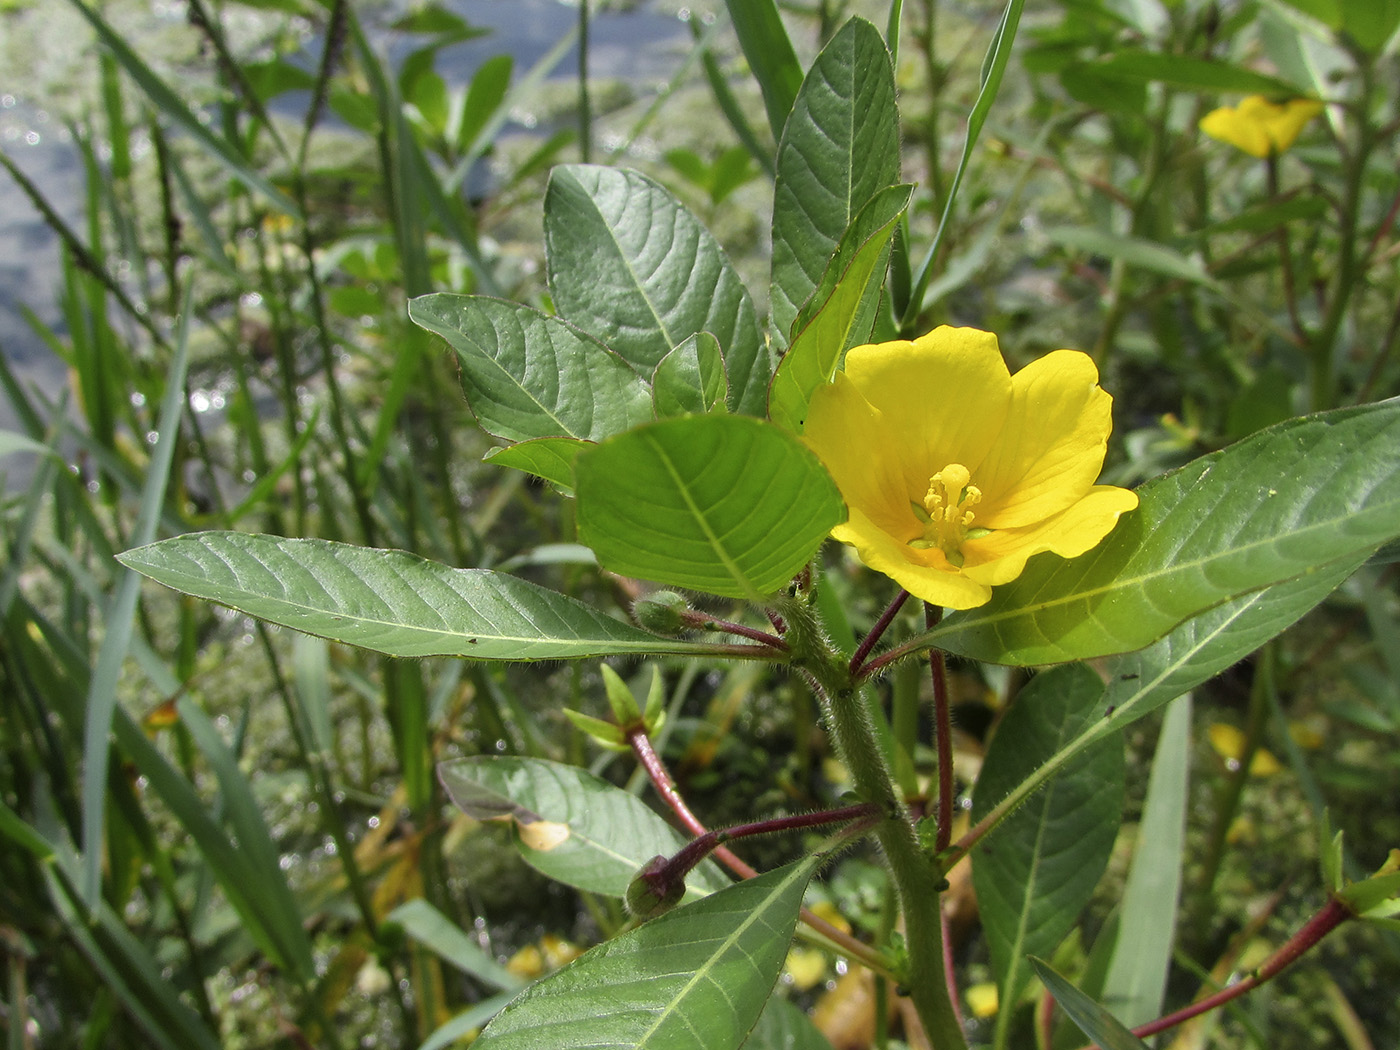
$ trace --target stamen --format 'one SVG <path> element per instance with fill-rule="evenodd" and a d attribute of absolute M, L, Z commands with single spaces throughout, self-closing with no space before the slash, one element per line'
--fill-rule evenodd
<path fill-rule="evenodd" d="M 972 508 L 982 500 L 981 490 L 970 484 L 971 473 L 963 464 L 951 463 L 931 477 L 921 506 L 911 501 L 911 508 L 924 527 L 922 536 L 911 541 L 908 545 L 917 550 L 940 548 L 952 564 L 961 566 L 963 560 L 960 549 L 970 530 L 975 514 Z M 977 535 L 985 535 L 988 529 L 971 530 Z"/>

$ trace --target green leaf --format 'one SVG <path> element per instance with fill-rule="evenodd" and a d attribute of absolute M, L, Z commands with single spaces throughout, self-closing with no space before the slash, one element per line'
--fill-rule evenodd
<path fill-rule="evenodd" d="M 1132 82 L 1160 82 L 1170 86 L 1194 91 L 1242 93 L 1289 97 L 1298 94 L 1298 87 L 1284 80 L 1220 61 L 1196 58 L 1184 55 L 1125 49 L 1088 66 L 1099 76 L 1116 78 Z"/>
<path fill-rule="evenodd" d="M 974 149 L 997 95 L 1012 53 L 1024 6 L 1026 0 L 1008 0 L 981 67 L 979 92 L 968 117 L 964 144 L 948 190 L 939 224 L 933 240 L 910 280 L 910 289 L 900 322 L 905 328 L 911 327 L 926 307 L 926 294 L 935 263 L 943 258 L 943 243 L 949 229 L 963 179 Z"/>
<path fill-rule="evenodd" d="M 779 146 L 774 202 L 771 306 L 773 335 L 778 349 L 785 349 L 800 307 L 812 295 L 839 241 L 857 214 L 877 192 L 900 182 L 899 134 L 894 79 L 888 51 L 877 29 L 862 19 L 854 18 L 847 22 L 818 56 L 802 84 Z"/>
<path fill-rule="evenodd" d="M 1364 554 L 1342 560 L 1294 579 L 1225 603 L 1187 621 L 1148 648 L 1104 661 L 1103 672 L 1107 682 L 1102 715 L 1027 777 L 998 805 L 1012 808 L 1020 804 L 1077 755 L 1230 666 L 1288 627 L 1322 600 L 1365 561 Z"/>
<path fill-rule="evenodd" d="M 805 887 L 820 860 L 809 858 L 733 886 L 668 913 L 590 951 L 562 969 L 532 985 L 498 1015 L 473 1046 L 479 1050 L 727 1050 L 740 1048 L 759 1018 L 787 954 Z"/>
<path fill-rule="evenodd" d="M 484 429 L 511 442 L 553 436 L 595 441 L 652 419 L 650 396 L 645 383 L 622 358 L 563 321 L 523 305 L 487 297 L 437 293 L 418 297 L 409 302 L 409 315 L 416 324 L 445 338 L 457 353 L 461 368 L 461 380 L 470 406 Z"/>
<path fill-rule="evenodd" d="M 774 996 L 770 998 L 753 1031 L 743 1046 L 743 1050 L 832 1050 L 832 1045 L 815 1025 L 808 1015 L 788 1000 Z"/>
<path fill-rule="evenodd" d="M 1378 54 L 1394 34 L 1400 23 L 1400 0 L 1352 0 L 1341 4 L 1343 30 L 1365 50 L 1373 54 Z"/>
<path fill-rule="evenodd" d="M 1112 1007 L 1114 1014 L 1128 1026 L 1146 1023 L 1161 1015 L 1172 952 L 1182 876 L 1189 768 L 1191 697 L 1186 693 L 1168 708 L 1157 743 L 1129 874 L 1121 898 L 1117 938 L 1099 998 Z"/>
<path fill-rule="evenodd" d="M 1149 1050 L 1148 1046 L 1120 1023 L 1105 1009 L 1091 1000 L 1039 958 L 1032 958 L 1031 962 L 1040 978 L 1057 1002 L 1084 1033 L 1104 1050 Z"/>
<path fill-rule="evenodd" d="M 384 922 L 398 925 L 413 940 L 425 946 L 458 969 L 476 978 L 491 987 L 513 991 L 519 989 L 525 982 L 502 966 L 473 939 L 425 899 L 419 898 L 405 902 L 384 917 Z"/>
<path fill-rule="evenodd" d="M 496 756 L 476 756 L 439 764 L 439 777 L 451 800 L 468 815 L 483 820 L 510 817 L 516 822 L 517 842 L 522 857 L 544 875 L 579 889 L 621 898 L 641 867 L 658 855 L 670 856 L 681 849 L 685 841 L 660 817 L 635 796 L 575 767 L 539 759 Z M 688 895 L 693 898 L 724 888 L 730 881 L 708 860 L 697 867 L 687 880 Z"/>
<path fill-rule="evenodd" d="M 1091 897 L 1110 856 L 1119 825 L 1124 798 L 1124 758 L 1121 737 L 1114 736 L 1086 750 L 972 850 L 972 876 L 1004 1006 L 998 1020 L 998 1031 L 1010 1022 L 1014 1005 L 1030 976 L 1027 954 L 1050 954 L 1069 931 Z M 1041 765 L 1094 721 L 1104 684 L 1087 666 L 1076 664 L 1041 673 L 1023 690 L 997 728 L 974 790 L 972 819 L 978 821 Z"/>
<path fill-rule="evenodd" d="M 217 778 L 222 806 L 239 859 L 238 871 L 221 873 L 220 881 L 237 880 L 240 894 L 247 903 L 240 908 L 246 927 L 277 966 L 303 987 L 313 982 L 316 970 L 309 939 L 302 922 L 302 914 L 286 880 L 271 833 L 253 794 L 251 784 L 208 716 L 190 697 L 184 696 L 176 704 L 181 724 L 187 729 Z"/>
<path fill-rule="evenodd" d="M 1289 420 L 1145 484 L 1138 490 L 1141 502 L 1096 549 L 1069 562 L 1048 554 L 1032 558 L 1021 578 L 996 590 L 989 604 L 952 615 L 922 639 L 962 655 L 994 662 L 1034 665 L 1133 651 L 1148 645 L 1184 621 L 1232 599 L 1377 548 L 1400 533 L 1400 399 Z"/>
<path fill-rule="evenodd" d="M 777 592 L 807 563 L 829 530 L 843 519 L 844 507 L 835 484 L 815 456 L 796 437 L 770 424 L 742 416 L 710 415 L 667 419 L 610 439 L 580 454 L 576 467 L 579 538 L 597 553 L 601 564 L 613 572 L 716 594 L 757 599 Z"/>
<path fill-rule="evenodd" d="M 802 81 L 802 69 L 782 21 L 775 0 L 726 0 L 726 4 L 737 38 L 762 94 L 774 140 L 780 138 Z"/>
<path fill-rule="evenodd" d="M 657 418 L 688 414 L 707 414 L 724 408 L 728 390 L 724 358 L 718 341 L 709 332 L 700 332 L 684 341 L 659 362 L 652 378 L 653 399 Z"/>
<path fill-rule="evenodd" d="M 591 443 L 571 438 L 551 437 L 519 442 L 509 446 L 492 449 L 483 457 L 483 461 L 524 471 L 549 481 L 566 495 L 571 495 L 574 487 L 574 464 L 581 450 L 590 447 Z"/>
<path fill-rule="evenodd" d="M 649 635 L 568 597 L 504 574 L 481 569 L 455 569 L 400 551 L 385 551 L 314 539 L 292 539 L 252 534 L 208 532 L 184 535 L 125 552 L 117 560 L 164 585 L 277 624 L 336 641 L 401 657 L 456 656 L 482 660 L 523 660 L 571 659 L 617 653 L 704 653 L 706 646 Z"/>
<path fill-rule="evenodd" d="M 699 221 L 662 186 L 638 172 L 588 165 L 566 165 L 553 169 L 546 194 L 544 220 L 549 286 L 559 314 L 600 339 L 643 374 L 650 374 L 670 351 L 699 332 L 709 332 L 718 340 L 726 361 L 730 385 L 728 405 L 736 412 L 761 416 L 771 368 L 752 301 L 721 248 Z"/>
<path fill-rule="evenodd" d="M 490 140 L 484 134 L 504 104 L 513 70 L 513 55 L 502 53 L 486 59 L 475 73 L 461 104 L 461 114 L 456 130 L 458 152 L 468 156 L 481 154 Z"/>
<path fill-rule="evenodd" d="M 1045 236 L 1053 243 L 1072 249 L 1121 261 L 1133 267 L 1171 278 L 1211 287 L 1218 285 L 1200 262 L 1157 242 L 1149 240 L 1087 227 L 1055 227 L 1045 231 Z"/>
<path fill-rule="evenodd" d="M 777 368 L 769 393 L 769 414 L 775 423 L 800 434 L 810 399 L 817 388 L 830 381 L 847 349 L 868 339 L 874 318 L 868 305 L 878 303 L 878 295 L 871 296 L 872 281 L 876 293 L 888 261 L 890 245 L 898 221 L 908 204 L 913 187 L 897 186 L 878 192 L 857 216 L 841 240 L 814 294 L 795 321 L 793 342 Z"/>

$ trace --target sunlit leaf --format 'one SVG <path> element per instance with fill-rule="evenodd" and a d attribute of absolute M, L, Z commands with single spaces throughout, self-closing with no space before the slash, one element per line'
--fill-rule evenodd
<path fill-rule="evenodd" d="M 739 1050 L 760 1016 L 787 954 L 806 885 L 819 860 L 811 857 L 736 885 L 665 914 L 590 951 L 567 966 L 529 987 L 492 1021 L 474 1047 L 483 1050 Z"/>
<path fill-rule="evenodd" d="M 815 456 L 794 436 L 768 423 L 740 416 L 710 415 L 673 418 L 628 432 L 581 453 L 576 464 L 579 538 L 597 553 L 601 564 L 613 572 L 716 594 L 756 599 L 777 592 L 807 563 L 829 530 L 842 519 L 845 510 L 835 484 Z"/>
<path fill-rule="evenodd" d="M 878 192 L 860 212 L 843 237 L 814 294 L 795 322 L 793 340 L 777 369 L 769 391 L 769 413 L 774 422 L 794 432 L 801 432 L 810 398 L 818 387 L 830 381 L 847 349 L 867 340 L 875 317 L 870 305 L 878 303 L 878 297 L 869 294 L 873 284 L 877 288 L 886 268 L 895 227 L 909 202 L 911 187 L 899 186 Z"/>
<path fill-rule="evenodd" d="M 996 589 L 989 604 L 950 616 L 925 638 L 962 655 L 995 662 L 1035 665 L 1126 652 L 1147 646 L 1183 621 L 1250 592 L 1371 551 L 1400 534 L 1400 399 L 1286 421 L 1141 486 L 1141 508 L 1124 516 L 1106 540 L 1085 556 L 1067 562 L 1052 555 L 1036 556 L 1020 579 Z"/>
<path fill-rule="evenodd" d="M 878 192 L 899 182 L 900 156 L 894 79 L 888 51 L 877 29 L 862 19 L 854 18 L 847 22 L 817 57 L 800 90 L 779 144 L 774 204 L 771 306 L 773 335 L 778 349 L 785 349 L 800 307 L 812 294 L 840 240 L 860 209 Z"/>
<path fill-rule="evenodd" d="M 545 241 L 550 290 L 561 315 L 601 340 L 644 375 L 650 375 L 669 352 L 702 330 L 716 337 L 723 352 L 729 380 L 728 407 L 742 414 L 761 415 L 771 368 L 753 304 L 722 249 L 700 222 L 664 187 L 638 172 L 590 165 L 565 165 L 553 169 L 545 199 Z"/>
<path fill-rule="evenodd" d="M 707 332 L 701 332 L 687 339 L 664 357 L 658 365 L 652 378 L 653 398 L 658 418 L 687 414 L 706 414 L 723 408 L 727 399 L 728 384 L 722 352 L 717 340 Z"/>
<path fill-rule="evenodd" d="M 549 481 L 566 494 L 571 494 L 573 487 L 573 467 L 578 454 L 591 443 L 571 438 L 553 437 L 534 439 L 491 450 L 483 457 L 484 461 L 525 471 Z"/>
<path fill-rule="evenodd" d="M 409 303 L 409 316 L 419 325 L 445 338 L 457 353 L 461 368 L 461 380 L 470 406 L 484 430 L 510 441 L 555 437 L 596 440 L 653 418 L 648 388 L 638 374 L 620 357 L 563 321 L 518 303 L 478 296 L 437 293 L 418 297 Z"/>
<path fill-rule="evenodd" d="M 568 597 L 505 574 L 479 569 L 456 569 L 400 551 L 379 550 L 321 540 L 212 532 L 179 536 L 120 554 L 120 562 L 175 590 L 232 607 L 252 616 L 336 641 L 402 657 L 457 656 L 483 660 L 569 659 L 608 654 L 703 652 L 704 646 L 652 636 Z"/>

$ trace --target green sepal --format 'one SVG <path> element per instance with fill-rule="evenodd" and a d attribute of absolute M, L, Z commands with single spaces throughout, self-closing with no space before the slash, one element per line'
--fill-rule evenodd
<path fill-rule="evenodd" d="M 575 727 L 606 749 L 619 752 L 625 752 L 630 750 L 624 730 L 619 726 L 571 709 L 564 709 L 563 713 Z"/>
<path fill-rule="evenodd" d="M 610 666 L 603 664 L 601 668 L 608 703 L 619 726 L 626 727 L 639 723 L 642 719 L 642 714 L 629 687 Z"/>

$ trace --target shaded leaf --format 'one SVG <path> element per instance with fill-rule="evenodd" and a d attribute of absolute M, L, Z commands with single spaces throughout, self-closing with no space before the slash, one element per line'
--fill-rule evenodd
<path fill-rule="evenodd" d="M 1118 937 L 1099 996 L 1120 1020 L 1131 1027 L 1161 1016 L 1172 953 L 1182 877 L 1189 767 L 1191 696 L 1180 696 L 1167 711 L 1157 743 L 1131 865 L 1119 906 Z"/>
<path fill-rule="evenodd" d="M 699 1050 L 738 1050 L 757 1022 L 786 956 L 807 882 L 820 861 L 810 858 L 729 887 L 694 903 L 679 908 L 595 948 L 562 969 L 532 985 L 495 1018 L 474 1046 L 480 1050 Z"/>
<path fill-rule="evenodd" d="M 707 332 L 701 332 L 687 339 L 664 357 L 658 365 L 652 378 L 653 400 L 658 418 L 687 414 L 704 414 L 723 409 L 727 398 L 728 384 L 722 352 L 717 340 Z"/>
<path fill-rule="evenodd" d="M 1018 580 L 996 589 L 989 604 L 952 615 L 923 638 L 959 654 L 992 662 L 1042 664 L 1131 651 L 1152 643 L 1183 621 L 1242 595 L 1370 551 L 1400 534 L 1400 399 L 1289 420 L 1142 485 L 1141 502 L 1094 551 L 1069 562 L 1048 554 L 1035 557 Z"/>
<path fill-rule="evenodd" d="M 1124 49 L 1089 66 L 1100 76 L 1139 82 L 1158 82 L 1183 89 L 1205 92 L 1229 92 L 1291 97 L 1298 93 L 1298 87 L 1284 80 L 1225 62 L 1182 55 L 1140 50 Z"/>
<path fill-rule="evenodd" d="M 452 568 L 400 551 L 379 550 L 314 539 L 292 539 L 252 534 L 208 532 L 180 536 L 120 554 L 120 562 L 175 590 L 229 606 L 253 616 L 328 639 L 401 657 L 458 656 L 484 660 L 570 659 L 614 653 L 700 653 L 706 647 L 647 634 L 568 597 L 505 574 L 485 570 Z"/>
<path fill-rule="evenodd" d="M 803 78 L 802 69 L 782 21 L 775 0 L 725 0 L 730 19 L 749 66 L 760 88 L 774 139 L 780 138 Z"/>
<path fill-rule="evenodd" d="M 1031 962 L 1036 972 L 1058 1003 L 1085 1034 L 1104 1050 L 1149 1050 L 1146 1044 L 1120 1023 L 1104 1008 L 1087 997 L 1040 959 L 1034 957 Z"/>
<path fill-rule="evenodd" d="M 771 305 L 773 334 L 777 348 L 785 350 L 800 307 L 810 298 L 840 240 L 861 208 L 879 191 L 899 182 L 900 154 L 894 79 L 888 51 L 877 29 L 860 18 L 849 20 L 818 56 L 802 84 L 779 145 L 774 202 Z"/>
<path fill-rule="evenodd" d="M 523 834 L 516 834 L 522 858 L 546 875 L 575 888 L 621 898 L 639 869 L 657 855 L 672 855 L 685 844 L 676 831 L 637 797 L 578 768 L 546 760 L 500 756 L 476 756 L 439 764 L 439 777 L 451 800 L 469 816 L 483 820 L 511 817 Z M 687 891 L 693 896 L 714 892 L 730 882 L 711 862 L 702 863 L 687 879 Z M 541 825 L 556 829 L 566 829 L 568 833 L 531 831 L 525 829 Z"/>
<path fill-rule="evenodd" d="M 424 898 L 404 902 L 384 917 L 384 922 L 399 925 L 407 935 L 462 971 L 495 988 L 515 991 L 525 982 L 502 966 L 471 937 Z"/>
<path fill-rule="evenodd" d="M 565 165 L 553 169 L 546 194 L 544 219 L 549 286 L 559 313 L 601 340 L 643 374 L 649 375 L 671 350 L 701 331 L 714 335 L 723 351 L 730 384 L 728 404 L 736 413 L 761 415 L 771 368 L 752 301 L 721 248 L 699 221 L 664 187 L 638 172 L 590 165 Z"/>
<path fill-rule="evenodd" d="M 652 419 L 649 391 L 637 373 L 616 354 L 561 320 L 520 304 L 481 296 L 435 293 L 410 300 L 409 315 L 416 324 L 445 338 L 457 353 L 465 395 L 482 428 L 509 441 L 558 436 L 594 441 Z"/>
<path fill-rule="evenodd" d="M 1124 757 L 1121 737 L 1115 736 L 1085 750 L 972 850 L 972 876 L 1004 1006 L 998 1028 L 1009 1022 L 1013 1006 L 1031 975 L 1025 956 L 1051 953 L 1072 927 L 1091 898 L 1112 851 L 1124 800 Z M 1040 674 L 1023 689 L 997 727 L 974 790 L 972 819 L 979 820 L 1055 753 L 1095 721 L 1104 686 L 1098 675 L 1077 663 Z"/>
<path fill-rule="evenodd" d="M 832 1050 L 832 1045 L 817 1027 L 808 1015 L 788 1000 L 774 996 L 770 998 L 748 1040 L 743 1044 L 744 1050 Z"/>
<path fill-rule="evenodd" d="M 549 481 L 566 495 L 571 495 L 574 483 L 573 468 L 578 454 L 592 443 L 571 438 L 552 437 L 534 439 L 491 450 L 483 457 L 483 461 L 524 471 Z"/>
<path fill-rule="evenodd" d="M 791 434 L 764 422 L 740 416 L 711 415 L 673 418 L 628 432 L 581 453 L 576 464 L 579 538 L 597 553 L 601 564 L 613 572 L 716 594 L 757 599 L 778 591 L 807 563 L 829 530 L 842 519 L 845 509 L 835 485 L 813 453 Z"/>

